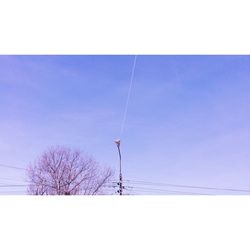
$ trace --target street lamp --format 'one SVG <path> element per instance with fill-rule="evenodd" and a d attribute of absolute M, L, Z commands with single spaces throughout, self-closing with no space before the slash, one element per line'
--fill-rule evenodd
<path fill-rule="evenodd" d="M 119 184 L 118 182 L 119 187 L 119 191 L 118 191 L 121 196 L 122 194 L 123 187 L 122 182 L 122 176 L 121 161 L 121 153 L 120 148 L 121 140 L 119 139 L 117 139 L 114 141 L 117 146 L 119 155 L 119 168 L 120 172 L 119 177 Z"/>

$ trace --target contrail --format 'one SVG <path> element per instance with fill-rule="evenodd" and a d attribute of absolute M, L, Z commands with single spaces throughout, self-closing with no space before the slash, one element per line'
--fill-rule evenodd
<path fill-rule="evenodd" d="M 122 134 L 123 133 L 126 120 L 127 116 L 128 108 L 129 103 L 132 89 L 134 77 L 135 70 L 137 58 L 137 55 L 135 55 L 134 60 L 133 66 L 131 74 L 130 83 L 127 97 L 124 113 L 122 122 L 121 127 L 121 136 Z"/>

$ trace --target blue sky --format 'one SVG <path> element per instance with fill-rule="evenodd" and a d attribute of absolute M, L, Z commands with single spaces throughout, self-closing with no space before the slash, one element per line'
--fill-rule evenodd
<path fill-rule="evenodd" d="M 204 186 L 250 189 L 250 159 L 249 155 L 250 143 L 250 104 L 250 56 L 138 56 L 135 71 L 134 81 L 124 133 L 122 134 L 123 172 L 125 179 Z M 0 56 L 0 148 L 1 164 L 24 167 L 35 160 L 37 156 L 49 147 L 55 145 L 62 145 L 79 149 L 95 157 L 98 162 L 115 170 L 118 176 L 118 156 L 113 140 L 120 136 L 120 131 L 134 56 Z M 1 183 L 20 182 L 25 176 L 22 170 L 0 168 Z"/>

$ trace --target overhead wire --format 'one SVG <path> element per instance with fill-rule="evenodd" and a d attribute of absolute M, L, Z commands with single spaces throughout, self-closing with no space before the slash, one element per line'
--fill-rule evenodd
<path fill-rule="evenodd" d="M 190 192 L 183 191 L 177 190 L 170 190 L 164 189 L 152 188 L 136 187 L 132 187 L 132 190 L 135 190 L 149 192 L 153 192 L 170 193 L 185 195 L 211 195 L 207 193 Z"/>
<path fill-rule="evenodd" d="M 0 177 L 0 180 L 9 181 L 20 181 L 20 179 L 16 180 L 18 179 L 12 178 Z"/>
<path fill-rule="evenodd" d="M 148 187 L 144 187 L 133 185 L 135 186 L 125 186 L 125 190 L 129 191 L 138 191 L 153 192 L 157 192 L 155 191 L 172 193 L 181 194 L 198 195 L 209 195 L 208 193 L 204 193 L 192 192 L 189 191 L 189 192 L 178 190 L 171 190 L 155 188 Z M 107 185 L 104 187 L 115 188 L 116 188 L 116 185 L 112 184 L 114 185 Z"/>
<path fill-rule="evenodd" d="M 185 185 L 178 184 L 166 183 L 162 183 L 152 182 L 144 181 L 138 180 L 140 181 L 132 180 L 124 180 L 124 181 L 129 183 L 136 184 L 155 186 L 162 186 L 175 187 L 182 188 L 199 189 L 221 191 L 239 192 L 241 192 L 250 193 L 250 190 L 246 189 L 242 189 L 228 188 L 223 188 L 213 187 L 203 186 Z"/>
<path fill-rule="evenodd" d="M 0 188 L 11 187 L 27 187 L 27 185 L 11 184 L 0 184 Z"/>
<path fill-rule="evenodd" d="M 137 187 L 141 188 L 141 185 L 144 189 L 146 188 L 154 191 L 158 191 L 157 190 L 153 190 L 154 189 L 158 187 L 168 187 L 183 188 L 187 189 L 185 190 L 186 192 L 188 188 L 189 189 L 199 189 L 201 192 L 202 190 L 219 191 L 234 192 L 241 193 L 245 193 L 249 194 L 250 192 L 250 190 L 246 189 L 227 188 L 212 187 L 204 186 L 185 185 L 174 184 L 170 183 L 164 183 L 152 182 L 144 181 L 138 180 L 140 181 L 132 180 L 124 180 L 125 183 L 127 183 L 127 185 L 132 185 L 133 188 L 137 188 Z M 114 181 L 111 183 L 116 184 L 118 183 Z M 180 190 L 178 191 L 183 192 L 185 192 L 181 190 Z M 201 194 L 206 194 L 204 193 L 198 193 Z"/>
<path fill-rule="evenodd" d="M 3 168 L 7 168 L 21 170 L 26 170 L 26 168 L 18 167 L 9 165 L 1 164 L 0 162 L 0 167 Z"/>

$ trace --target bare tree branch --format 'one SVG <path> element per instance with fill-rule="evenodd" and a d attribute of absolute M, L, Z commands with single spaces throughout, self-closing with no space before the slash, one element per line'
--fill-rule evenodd
<path fill-rule="evenodd" d="M 102 188 L 109 180 L 112 175 L 112 171 L 109 169 L 103 171 L 97 163 L 92 158 L 82 155 L 79 151 L 75 151 L 61 147 L 55 147 L 57 148 L 52 148 L 47 151 L 33 164 L 28 169 L 28 178 L 29 182 L 28 193 L 36 195 L 66 195 L 90 194 L 94 195 L 103 193 Z"/>

